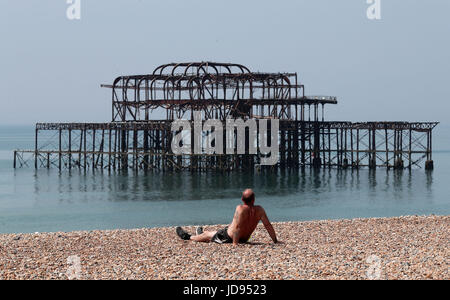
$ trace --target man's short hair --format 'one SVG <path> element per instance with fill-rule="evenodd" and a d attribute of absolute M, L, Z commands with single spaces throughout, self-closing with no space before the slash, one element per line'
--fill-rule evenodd
<path fill-rule="evenodd" d="M 246 204 L 250 204 L 255 198 L 255 196 L 254 192 L 250 190 L 245 190 L 243 194 L 242 199 Z M 247 192 L 249 193 L 246 193 Z"/>

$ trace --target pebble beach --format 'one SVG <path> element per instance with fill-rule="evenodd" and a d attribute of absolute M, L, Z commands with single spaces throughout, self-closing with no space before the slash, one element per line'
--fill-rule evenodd
<path fill-rule="evenodd" d="M 450 216 L 410 216 L 390 218 L 273 223 L 281 244 L 273 244 L 263 226 L 259 225 L 249 242 L 238 246 L 196 243 L 181 240 L 176 236 L 174 227 L 162 228 L 58 233 L 6 234 L 0 235 L 0 279 L 6 280 L 19 279 L 227 279 L 421 279 L 450 279 L 449 269 L 450 255 L 449 245 L 450 237 Z M 206 230 L 214 230 L 223 226 L 204 226 Z M 192 234 L 196 227 L 183 227 Z"/>

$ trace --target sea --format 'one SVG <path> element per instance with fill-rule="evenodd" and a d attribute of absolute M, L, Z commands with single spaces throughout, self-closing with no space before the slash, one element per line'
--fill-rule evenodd
<path fill-rule="evenodd" d="M 296 221 L 399 216 L 408 215 L 450 215 L 450 148 L 449 137 L 450 127 L 441 127 L 433 138 L 436 145 L 433 155 L 435 168 L 432 172 L 421 169 L 389 171 L 383 169 L 373 170 L 362 169 L 358 170 L 316 170 L 280 171 L 276 173 L 248 173 L 244 172 L 193 174 L 187 172 L 175 173 L 152 172 L 147 174 L 130 172 L 126 173 L 115 173 L 72 170 L 42 169 L 25 168 L 13 169 L 13 149 L 33 149 L 34 139 L 34 126 L 0 126 L 0 233 L 64 232 L 85 230 L 126 229 L 183 225 L 199 225 L 228 224 L 232 219 L 235 207 L 239 204 L 242 191 L 251 187 L 256 193 L 256 203 L 264 207 L 271 221 Z"/>

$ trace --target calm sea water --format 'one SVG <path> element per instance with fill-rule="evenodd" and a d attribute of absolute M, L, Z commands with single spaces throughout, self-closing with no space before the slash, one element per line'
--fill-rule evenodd
<path fill-rule="evenodd" d="M 435 169 L 432 173 L 420 169 L 411 171 L 327 170 L 315 171 L 311 170 L 273 174 L 248 174 L 244 173 L 192 175 L 188 173 L 165 174 L 161 173 L 141 174 L 114 174 L 71 171 L 20 169 L 16 170 L 12 168 L 13 149 L 32 149 L 34 132 L 32 127 L 0 127 L 0 233 L 73 231 L 80 230 L 131 228 L 180 225 L 216 224 L 230 222 L 236 205 L 240 202 L 240 192 L 249 186 L 255 190 L 258 203 L 265 207 L 271 221 L 293 221 L 302 220 L 434 214 L 450 215 L 450 152 L 440 150 L 434 154 Z"/>

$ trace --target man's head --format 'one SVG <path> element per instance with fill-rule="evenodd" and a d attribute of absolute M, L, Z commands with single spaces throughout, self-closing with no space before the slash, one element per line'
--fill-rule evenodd
<path fill-rule="evenodd" d="M 243 193 L 242 198 L 242 200 L 245 204 L 249 205 L 253 205 L 255 200 L 255 195 L 252 189 L 246 189 Z"/>

